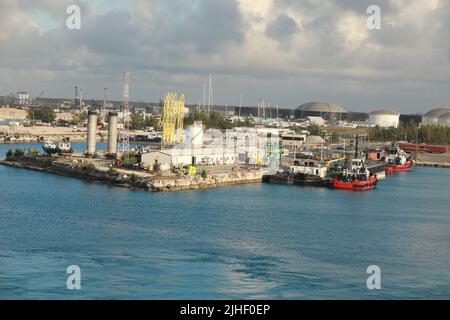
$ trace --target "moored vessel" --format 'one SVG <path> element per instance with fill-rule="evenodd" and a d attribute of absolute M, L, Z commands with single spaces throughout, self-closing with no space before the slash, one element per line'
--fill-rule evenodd
<path fill-rule="evenodd" d="M 398 145 L 394 145 L 386 149 L 386 160 L 385 158 L 386 166 L 386 173 L 391 174 L 395 172 L 406 172 L 411 170 L 414 164 L 410 157 L 411 156 L 401 149 L 400 149 Z"/>
<path fill-rule="evenodd" d="M 70 138 L 66 137 L 67 138 L 63 138 L 63 140 L 57 144 L 50 140 L 45 141 L 43 146 L 42 147 L 45 152 L 49 155 L 60 154 L 58 155 L 71 154 L 73 153 L 73 149 L 71 147 Z"/>
<path fill-rule="evenodd" d="M 375 188 L 378 182 L 377 176 L 372 173 L 366 168 L 363 159 L 352 159 L 350 163 L 350 167 L 345 167 L 339 168 L 338 172 L 334 176 L 331 180 L 331 187 L 335 189 L 339 189 L 355 191 L 365 191 L 370 190 Z"/>

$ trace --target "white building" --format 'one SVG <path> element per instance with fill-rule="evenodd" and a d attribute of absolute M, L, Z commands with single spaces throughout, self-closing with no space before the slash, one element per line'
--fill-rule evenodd
<path fill-rule="evenodd" d="M 30 98 L 28 93 L 26 92 L 17 92 L 15 96 L 15 103 L 19 105 L 23 105 L 28 103 L 30 102 Z"/>
<path fill-rule="evenodd" d="M 323 117 L 315 116 L 308 116 L 307 118 L 307 122 L 308 120 L 310 124 L 317 126 L 323 126 L 325 125 L 325 121 Z"/>
<path fill-rule="evenodd" d="M 375 126 L 378 126 L 383 128 L 387 128 L 391 127 L 398 128 L 400 120 L 400 114 L 396 112 L 386 109 L 380 109 L 369 114 L 369 123 Z"/>
<path fill-rule="evenodd" d="M 153 164 L 154 160 L 158 157 L 163 161 L 170 161 L 170 165 L 178 166 L 197 165 L 246 165 L 280 166 L 280 137 L 278 129 L 262 128 L 237 128 L 228 130 L 224 133 L 215 129 L 203 130 L 201 122 L 197 122 L 183 133 L 184 141 L 172 148 L 162 150 L 158 153 L 142 154 L 141 161 L 146 164 Z"/>

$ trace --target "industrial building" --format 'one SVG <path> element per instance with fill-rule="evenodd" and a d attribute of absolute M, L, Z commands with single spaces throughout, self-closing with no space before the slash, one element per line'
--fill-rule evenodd
<path fill-rule="evenodd" d="M 300 149 L 306 141 L 308 135 L 304 134 L 291 134 L 287 133 L 289 134 L 284 134 L 281 136 L 281 140 L 282 148 L 287 150 L 290 152 L 295 152 L 296 150 L 300 150 Z"/>
<path fill-rule="evenodd" d="M 395 112 L 391 110 L 384 108 L 370 113 L 369 116 L 369 123 L 374 126 L 378 126 L 382 128 L 389 128 L 391 127 L 398 128 L 400 120 L 400 113 Z"/>
<path fill-rule="evenodd" d="M 257 128 L 236 128 L 228 130 L 224 133 L 219 130 L 213 129 L 203 130 L 201 122 L 196 122 L 188 129 L 184 130 L 183 141 L 170 148 L 166 148 L 156 151 L 152 151 L 140 155 L 141 161 L 144 165 L 153 165 L 157 159 L 159 164 L 167 164 L 175 166 L 200 165 L 253 165 L 278 166 L 280 160 L 279 129 Z"/>
<path fill-rule="evenodd" d="M 336 104 L 331 103 L 315 102 L 311 102 L 302 105 L 294 111 L 296 119 L 302 118 L 306 118 L 310 116 L 313 117 L 321 117 L 326 120 L 331 121 L 341 120 L 346 117 L 347 112 L 345 109 Z"/>
<path fill-rule="evenodd" d="M 428 112 L 422 117 L 422 121 L 421 125 L 438 125 L 440 117 L 443 117 L 442 121 L 445 122 L 445 118 L 443 116 L 450 113 L 450 108 L 447 107 L 444 107 L 440 108 L 434 109 Z"/>

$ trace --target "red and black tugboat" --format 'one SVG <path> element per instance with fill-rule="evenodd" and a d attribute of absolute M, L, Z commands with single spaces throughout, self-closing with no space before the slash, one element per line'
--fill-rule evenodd
<path fill-rule="evenodd" d="M 386 149 L 386 160 L 385 158 L 386 166 L 386 173 L 391 174 L 395 172 L 406 172 L 411 170 L 414 164 L 410 157 L 411 156 L 401 149 L 400 149 L 398 145 L 394 145 Z"/>
<path fill-rule="evenodd" d="M 331 187 L 335 189 L 341 189 L 355 191 L 365 191 L 370 190 L 375 188 L 378 182 L 377 176 L 371 173 L 366 168 L 362 159 L 352 159 L 350 168 L 342 168 L 331 181 Z"/>
<path fill-rule="evenodd" d="M 374 189 L 378 183 L 378 179 L 376 175 L 371 173 L 366 167 L 363 159 L 360 157 L 358 148 L 359 142 L 359 135 L 356 138 L 356 144 L 355 157 L 350 161 L 347 160 L 345 165 L 342 167 L 338 167 L 337 171 L 334 176 L 331 180 L 330 184 L 332 188 L 337 189 L 341 189 L 355 191 L 365 191 Z"/>

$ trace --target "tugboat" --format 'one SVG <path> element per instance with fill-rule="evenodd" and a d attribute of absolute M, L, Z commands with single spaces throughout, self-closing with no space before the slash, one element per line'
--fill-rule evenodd
<path fill-rule="evenodd" d="M 356 191 L 365 191 L 370 190 L 375 188 L 378 182 L 377 176 L 371 173 L 366 168 L 362 159 L 354 159 L 351 161 L 351 165 L 350 169 L 346 168 L 341 168 L 340 172 L 331 180 L 331 187 L 335 189 L 340 189 Z"/>
<path fill-rule="evenodd" d="M 283 169 L 273 174 L 268 174 L 263 176 L 263 182 L 277 184 L 283 184 L 303 186 L 322 187 L 328 187 L 330 184 L 330 179 L 328 176 L 328 163 L 323 161 L 323 149 L 321 149 L 321 154 L 320 159 L 311 153 L 301 153 L 300 158 L 295 158 L 292 165 L 288 168 Z"/>
<path fill-rule="evenodd" d="M 63 140 L 56 145 L 53 141 L 49 140 L 45 141 L 43 146 L 42 147 L 45 152 L 49 155 L 59 154 L 57 155 L 71 154 L 73 153 L 73 149 L 71 148 L 70 139 L 69 137 L 64 137 Z"/>
<path fill-rule="evenodd" d="M 46 140 L 48 141 L 45 141 L 43 146 L 42 147 L 45 152 L 49 155 L 57 154 L 58 152 L 58 148 L 56 144 L 52 141 L 50 140 Z"/>
<path fill-rule="evenodd" d="M 355 191 L 364 191 L 371 190 L 375 188 L 378 182 L 377 175 L 372 173 L 366 168 L 364 160 L 360 158 L 359 151 L 359 135 L 357 135 L 356 138 L 355 154 L 354 158 L 348 164 L 348 159 L 343 167 L 338 166 L 336 172 L 331 180 L 331 187 L 335 189 L 341 189 Z"/>
<path fill-rule="evenodd" d="M 395 172 L 406 172 L 411 170 L 414 164 L 414 162 L 410 159 L 410 155 L 398 147 L 398 145 L 394 145 L 386 149 L 386 160 L 385 158 L 386 166 L 386 173 L 391 174 Z"/>
<path fill-rule="evenodd" d="M 311 159 L 307 160 L 306 159 L 302 161 L 296 161 L 293 166 L 291 166 L 289 171 L 292 177 L 294 185 L 309 186 L 325 187 L 329 185 L 329 178 L 327 178 L 327 166 L 323 165 L 322 162 Z"/>

